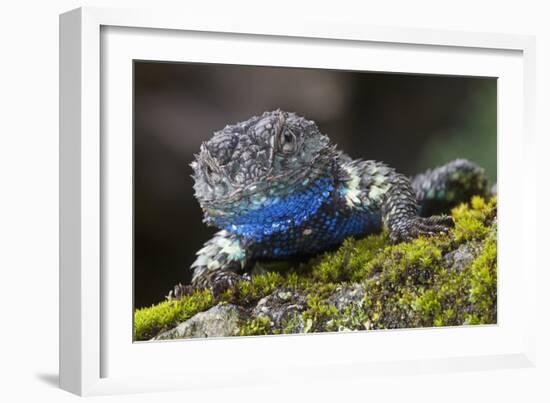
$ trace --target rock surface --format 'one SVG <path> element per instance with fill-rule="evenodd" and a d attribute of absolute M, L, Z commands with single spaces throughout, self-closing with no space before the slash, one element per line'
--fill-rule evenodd
<path fill-rule="evenodd" d="M 229 304 L 217 305 L 206 311 L 197 314 L 170 330 L 161 333 L 153 339 L 158 340 L 162 340 L 182 338 L 213 337 L 223 337 L 239 335 L 240 323 L 248 317 L 242 308 Z"/>

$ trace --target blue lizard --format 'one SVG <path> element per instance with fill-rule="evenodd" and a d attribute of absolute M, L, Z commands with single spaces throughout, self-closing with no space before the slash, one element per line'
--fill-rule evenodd
<path fill-rule="evenodd" d="M 322 134 L 314 122 L 292 113 L 276 110 L 224 128 L 203 144 L 192 165 L 195 195 L 204 213 L 204 222 L 221 230 L 197 252 L 197 258 L 193 265 L 193 285 L 214 288 L 219 284 L 223 289 L 241 277 L 237 274 L 260 258 L 283 259 L 297 255 L 311 255 L 334 247 L 350 236 L 359 237 L 387 229 L 392 242 L 408 241 L 423 235 L 427 236 L 447 232 L 453 221 L 447 215 L 429 215 L 444 212 L 459 202 L 467 200 L 474 194 L 486 194 L 487 180 L 482 168 L 466 160 L 458 160 L 410 179 L 382 163 L 374 161 L 353 160 L 334 146 L 326 135 Z"/>

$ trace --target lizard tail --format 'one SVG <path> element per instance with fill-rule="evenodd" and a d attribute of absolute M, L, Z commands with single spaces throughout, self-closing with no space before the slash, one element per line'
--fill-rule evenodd
<path fill-rule="evenodd" d="M 419 203 L 419 215 L 424 216 L 429 216 L 449 212 L 451 208 L 463 202 L 469 202 L 472 196 L 477 195 L 484 197 L 489 196 L 490 192 L 488 188 L 488 180 L 484 170 L 473 162 L 463 159 L 457 159 L 439 167 L 425 172 L 416 176 L 411 179 L 412 185 Z"/>

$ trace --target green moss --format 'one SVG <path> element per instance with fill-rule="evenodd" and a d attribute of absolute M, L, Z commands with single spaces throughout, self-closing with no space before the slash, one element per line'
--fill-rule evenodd
<path fill-rule="evenodd" d="M 325 253 L 319 263 L 312 267 L 311 277 L 316 280 L 322 282 L 339 282 L 349 280 L 355 280 L 358 278 L 362 278 L 367 274 L 364 269 L 373 259 L 376 256 L 387 246 L 389 241 L 386 233 L 378 235 L 372 235 L 360 240 L 350 239 L 345 240 L 341 247 L 337 251 L 330 253 Z"/>
<path fill-rule="evenodd" d="M 305 263 L 288 262 L 262 263 L 262 274 L 253 276 L 251 280 L 239 282 L 235 289 L 226 291 L 215 299 L 207 291 L 199 292 L 175 302 L 164 302 L 156 306 L 137 310 L 135 314 L 135 340 L 146 339 L 200 311 L 205 310 L 218 303 L 232 303 L 251 311 L 259 300 L 282 288 L 306 297 L 307 307 L 302 311 L 275 328 L 267 317 L 261 316 L 253 318 L 242 325 L 240 335 L 284 333 L 461 325 L 465 324 L 496 323 L 496 199 L 486 200 L 475 196 L 469 204 L 462 204 L 451 211 L 456 226 L 448 234 L 431 237 L 422 237 L 409 242 L 391 245 L 386 232 L 361 239 L 347 239 L 338 250 L 325 253 Z M 365 296 L 361 301 L 338 308 L 331 303 L 336 292 L 354 284 L 363 286 Z M 457 251 L 460 247 L 473 256 L 473 261 L 458 268 L 451 267 L 446 256 Z"/>
<path fill-rule="evenodd" d="M 496 286 L 497 266 L 496 268 L 497 256 L 497 249 L 496 232 L 488 237 L 484 244 L 483 251 L 472 264 L 471 271 L 469 296 L 469 300 L 474 306 L 473 313 L 466 318 L 466 323 L 470 324 L 489 323 L 496 323 L 496 307 L 497 303 L 496 298 L 497 293 Z"/>
<path fill-rule="evenodd" d="M 474 197 L 471 206 L 463 205 L 453 210 L 455 229 L 447 236 L 432 238 L 421 238 L 411 242 L 388 247 L 364 268 L 365 272 L 370 273 L 377 267 L 378 276 L 366 282 L 367 289 L 366 304 L 368 308 L 369 318 L 375 328 L 413 327 L 422 326 L 447 326 L 480 323 L 496 323 L 496 227 L 492 225 L 496 212 L 496 199 L 485 202 L 482 198 Z M 455 271 L 445 266 L 442 258 L 443 254 L 456 249 L 457 245 L 465 245 L 477 250 L 482 239 L 481 252 L 474 262 L 459 271 Z"/>
<path fill-rule="evenodd" d="M 263 335 L 270 334 L 270 319 L 264 316 L 260 316 L 252 320 L 245 322 L 242 326 L 240 330 L 240 336 Z"/>
<path fill-rule="evenodd" d="M 236 294 L 238 298 L 249 303 L 256 301 L 271 293 L 276 289 L 286 284 L 283 277 L 279 272 L 268 272 L 266 274 L 255 276 L 249 281 L 242 281 L 237 284 L 236 290 Z"/>
<path fill-rule="evenodd" d="M 151 307 L 138 309 L 134 313 L 134 341 L 148 340 L 162 331 L 173 327 L 197 313 L 211 308 L 214 304 L 214 299 L 210 291 L 206 290 L 199 290 L 188 296 L 185 296 L 179 300 L 165 301 Z"/>
<path fill-rule="evenodd" d="M 337 319 L 338 311 L 336 307 L 327 303 L 318 294 L 312 293 L 307 297 L 307 310 L 302 314 L 302 318 L 305 324 L 304 332 L 314 332 L 323 330 L 328 331 L 336 330 L 334 327 L 335 319 Z"/>
<path fill-rule="evenodd" d="M 455 224 L 454 229 L 452 233 L 455 241 L 460 242 L 468 241 L 476 239 L 482 239 L 486 237 L 490 230 L 490 222 L 496 215 L 496 198 L 491 199 L 488 203 L 482 198 L 478 196 L 473 196 L 471 204 L 471 209 L 466 203 L 461 205 L 452 210 L 452 214 Z"/>

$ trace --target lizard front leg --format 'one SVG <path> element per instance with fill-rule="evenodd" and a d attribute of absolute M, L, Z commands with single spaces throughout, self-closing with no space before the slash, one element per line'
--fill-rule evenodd
<path fill-rule="evenodd" d="M 346 187 L 345 196 L 349 207 L 360 208 L 366 211 L 379 211 L 383 225 L 388 231 L 392 242 L 408 241 L 423 235 L 433 235 L 446 232 L 453 223 L 451 217 L 443 216 L 419 217 L 418 212 L 418 205 L 414 191 L 408 178 L 383 164 L 375 161 L 369 161 L 353 160 L 343 165 L 346 179 Z"/>
<path fill-rule="evenodd" d="M 192 284 L 197 287 L 202 287 L 209 288 L 216 294 L 226 289 L 234 286 L 236 282 L 244 278 L 236 272 L 243 270 L 248 260 L 248 254 L 244 241 L 237 236 L 227 231 L 223 230 L 216 233 L 214 237 L 205 243 L 204 247 L 197 252 L 197 258 L 191 266 L 193 270 Z"/>
<path fill-rule="evenodd" d="M 197 258 L 191 266 L 193 273 L 191 286 L 186 286 L 179 284 L 175 286 L 168 296 L 169 299 L 173 298 L 177 298 L 186 293 L 187 289 L 206 288 L 210 289 L 214 295 L 218 295 L 225 290 L 234 287 L 236 283 L 245 277 L 236 273 L 244 269 L 249 259 L 249 254 L 243 240 L 227 231 L 223 230 L 216 233 L 213 238 L 206 242 L 203 247 L 197 253 Z"/>
<path fill-rule="evenodd" d="M 444 215 L 438 216 L 422 217 L 418 215 L 418 205 L 410 180 L 405 176 L 394 172 L 388 179 L 389 185 L 387 190 L 383 197 L 381 205 L 381 211 L 382 223 L 389 231 L 391 242 L 409 241 L 420 236 L 425 235 L 429 236 L 444 233 L 446 233 L 453 223 L 452 218 Z"/>

